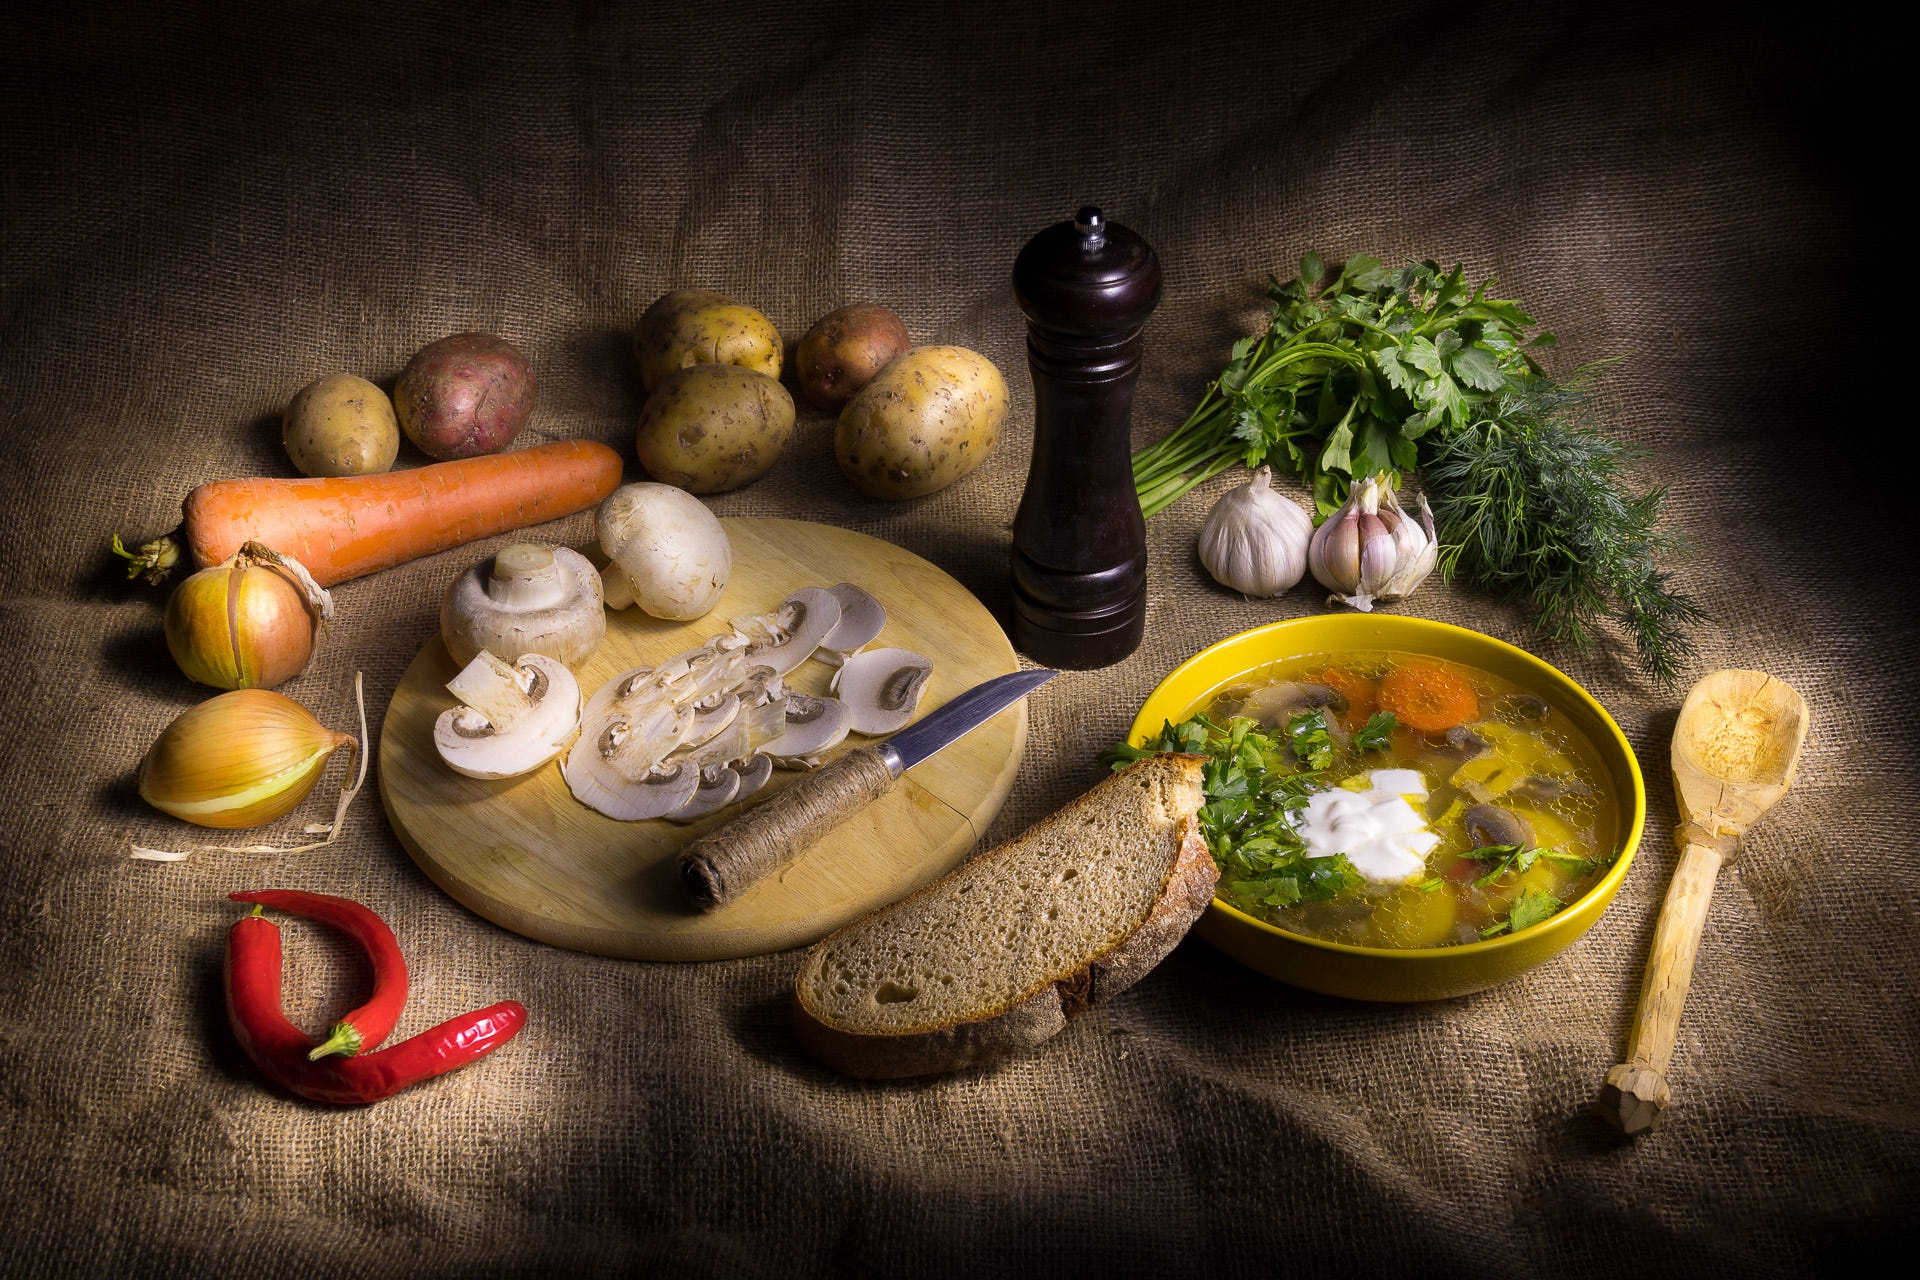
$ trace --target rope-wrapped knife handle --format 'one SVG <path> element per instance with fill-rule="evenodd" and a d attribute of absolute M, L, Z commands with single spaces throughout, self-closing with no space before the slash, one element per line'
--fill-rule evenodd
<path fill-rule="evenodd" d="M 686 845 L 679 856 L 680 879 L 690 902 L 704 912 L 726 905 L 752 886 L 777 873 L 863 807 L 885 795 L 897 777 L 878 747 L 859 747 L 816 772 L 810 773 L 740 816 Z"/>

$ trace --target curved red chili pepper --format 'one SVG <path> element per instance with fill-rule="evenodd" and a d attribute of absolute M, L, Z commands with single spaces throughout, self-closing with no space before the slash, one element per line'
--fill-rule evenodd
<path fill-rule="evenodd" d="M 261 904 L 341 929 L 361 945 L 373 967 L 374 991 L 369 1000 L 334 1023 L 326 1040 L 307 1051 L 314 1060 L 336 1053 L 349 1057 L 374 1049 L 395 1029 L 408 993 L 408 976 L 404 958 L 392 931 L 378 915 L 358 902 L 328 895 L 287 889 L 269 889 L 229 894 L 233 901 Z"/>
<path fill-rule="evenodd" d="M 308 1052 L 310 1038 L 286 1018 L 281 1006 L 282 954 L 280 931 L 272 921 L 256 913 L 240 920 L 229 930 L 226 960 L 226 994 L 230 1021 L 240 1045 L 263 1074 L 292 1093 L 319 1102 L 359 1105 L 380 1100 L 410 1085 L 474 1062 L 508 1041 L 524 1026 L 528 1013 L 518 1002 L 506 1001 L 452 1019 L 389 1048 L 349 1058 L 310 1059 Z"/>

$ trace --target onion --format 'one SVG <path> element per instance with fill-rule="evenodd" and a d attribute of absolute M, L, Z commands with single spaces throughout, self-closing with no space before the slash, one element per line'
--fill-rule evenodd
<path fill-rule="evenodd" d="M 271 688 L 303 672 L 313 657 L 321 620 L 331 614 L 331 599 L 296 562 L 257 543 L 248 542 L 230 559 L 192 575 L 177 588 L 168 602 L 165 627 L 169 650 L 182 671 L 197 682 L 227 690 Z"/>
<path fill-rule="evenodd" d="M 257 826 L 289 814 L 312 791 L 333 751 L 356 740 L 325 727 L 299 702 L 266 690 L 244 689 L 224 693 L 188 710 L 170 724 L 143 759 L 139 773 L 139 794 L 150 804 L 175 817 L 207 828 L 236 829 Z"/>

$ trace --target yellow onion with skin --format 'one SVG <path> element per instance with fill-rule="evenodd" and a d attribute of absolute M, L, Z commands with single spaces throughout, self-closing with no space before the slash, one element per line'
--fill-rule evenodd
<path fill-rule="evenodd" d="M 271 688 L 303 672 L 313 657 L 321 620 L 331 614 L 331 599 L 295 561 L 253 541 L 223 563 L 198 571 L 179 585 L 168 601 L 165 628 L 168 647 L 177 664 L 193 681 L 222 689 Z"/>
<path fill-rule="evenodd" d="M 183 713 L 162 733 L 141 763 L 138 786 L 141 797 L 158 809 L 190 823 L 210 828 L 243 829 L 268 823 L 293 811 L 313 790 L 334 750 L 356 744 L 353 736 L 328 729 L 300 703 L 268 690 L 242 689 L 221 694 Z"/>

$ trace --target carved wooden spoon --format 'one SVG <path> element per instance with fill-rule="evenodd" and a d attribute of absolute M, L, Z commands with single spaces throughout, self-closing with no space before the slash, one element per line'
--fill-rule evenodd
<path fill-rule="evenodd" d="M 1665 1076 L 1676 1043 L 1677 1027 L 1719 867 L 1738 855 L 1741 835 L 1786 792 L 1792 781 L 1807 728 L 1807 704 L 1791 686 L 1761 672 L 1732 669 L 1711 673 L 1692 688 L 1680 712 L 1673 737 L 1671 759 L 1682 823 L 1674 837 L 1683 850 L 1658 921 L 1625 1063 L 1610 1069 L 1600 1098 L 1604 1116 L 1631 1135 L 1659 1128 L 1671 1095 Z"/>

